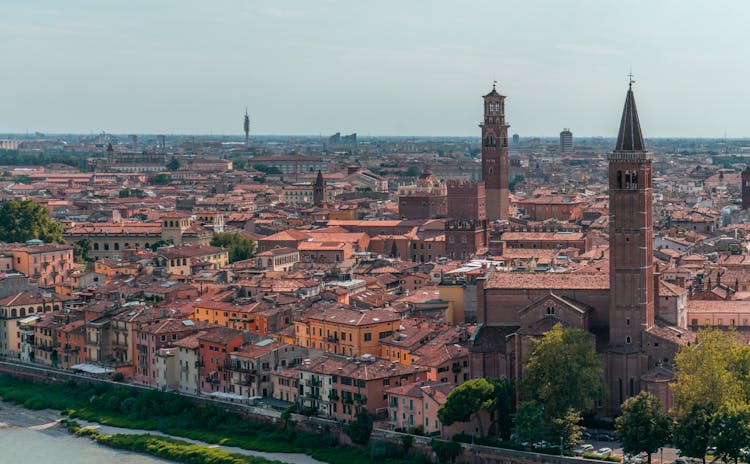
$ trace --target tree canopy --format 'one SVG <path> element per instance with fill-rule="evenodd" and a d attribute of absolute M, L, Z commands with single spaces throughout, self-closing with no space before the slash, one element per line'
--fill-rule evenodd
<path fill-rule="evenodd" d="M 466 422 L 470 421 L 472 417 L 476 417 L 480 431 L 480 435 L 484 437 L 484 430 L 480 414 L 481 410 L 490 408 L 494 400 L 494 386 L 487 379 L 481 378 L 469 380 L 453 389 L 448 395 L 445 403 L 438 409 L 438 417 L 442 424 L 446 425 L 450 425 L 456 422 Z"/>
<path fill-rule="evenodd" d="M 741 425 L 750 422 L 750 347 L 741 343 L 733 331 L 724 331 L 717 328 L 705 328 L 698 332 L 695 343 L 682 347 L 675 358 L 677 377 L 674 389 L 675 413 L 674 441 L 683 455 L 703 459 L 708 446 L 716 446 L 717 453 L 727 458 L 737 458 L 736 439 L 749 431 Z"/>
<path fill-rule="evenodd" d="M 545 418 L 550 419 L 565 417 L 571 408 L 575 411 L 582 412 L 592 408 L 595 401 L 603 392 L 602 376 L 604 363 L 596 352 L 594 344 L 588 340 L 586 332 L 576 328 L 565 329 L 558 323 L 540 339 L 532 341 L 531 352 L 525 364 L 522 385 L 522 392 L 526 398 L 536 400 L 543 404 Z"/>
<path fill-rule="evenodd" d="M 671 421 L 661 410 L 661 405 L 658 399 L 650 393 L 643 391 L 637 395 L 626 400 L 622 407 L 622 415 L 615 420 L 616 431 L 625 453 L 634 454 L 644 452 L 648 453 L 648 462 L 651 463 L 651 455 L 668 442 L 670 435 Z"/>
<path fill-rule="evenodd" d="M 181 165 L 180 161 L 174 156 L 172 156 L 170 160 L 167 164 L 166 166 L 170 171 L 174 171 L 179 169 Z"/>
<path fill-rule="evenodd" d="M 721 406 L 734 403 L 747 403 L 750 399 L 750 347 L 741 345 L 733 332 L 726 332 L 716 328 L 705 328 L 698 332 L 695 343 L 681 348 L 675 358 L 675 363 L 677 370 L 677 381 L 675 387 L 675 401 L 678 412 L 690 410 L 694 404 L 704 407 L 712 413 L 718 410 Z"/>
<path fill-rule="evenodd" d="M 743 457 L 743 449 L 750 446 L 750 405 L 746 404 L 732 404 L 722 406 L 714 416 L 711 424 L 710 437 L 710 443 L 716 447 L 716 454 L 722 457 L 723 462 L 727 462 L 733 460 L 737 463 L 740 457 Z"/>
<path fill-rule="evenodd" d="M 62 226 L 51 218 L 49 211 L 43 206 L 32 200 L 6 201 L 0 202 L 0 241 L 7 242 L 25 242 L 29 240 L 36 239 L 49 243 L 63 243 Z"/>
<path fill-rule="evenodd" d="M 212 239 L 211 245 L 215 246 L 224 247 L 229 249 L 229 262 L 231 263 L 248 259 L 254 256 L 255 252 L 255 243 L 251 240 L 240 233 L 216 233 Z"/>

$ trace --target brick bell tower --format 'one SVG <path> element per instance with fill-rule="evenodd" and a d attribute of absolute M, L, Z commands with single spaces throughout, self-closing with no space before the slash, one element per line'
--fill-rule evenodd
<path fill-rule="evenodd" d="M 496 84 L 493 84 L 492 91 L 483 97 L 484 101 L 484 120 L 480 125 L 482 133 L 482 178 L 485 184 L 486 198 L 486 211 L 488 220 L 507 220 L 509 212 L 509 187 L 508 134 L 509 125 L 505 122 L 505 97 L 496 91 Z"/>
<path fill-rule="evenodd" d="M 645 148 L 632 87 L 632 78 L 627 93 L 615 149 L 608 157 L 609 162 L 610 258 L 609 351 L 607 355 L 608 382 L 610 391 L 608 397 L 610 409 L 617 410 L 624 400 L 640 392 L 640 377 L 648 368 L 648 356 L 644 353 L 643 333 L 654 326 L 653 216 L 652 211 L 652 156 Z"/>
<path fill-rule="evenodd" d="M 750 209 L 750 167 L 747 167 L 742 171 L 741 176 L 741 189 L 742 209 L 746 210 Z"/>

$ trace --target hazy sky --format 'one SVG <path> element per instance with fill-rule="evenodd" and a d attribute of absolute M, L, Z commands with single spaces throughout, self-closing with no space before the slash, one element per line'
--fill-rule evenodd
<path fill-rule="evenodd" d="M 0 132 L 69 132 L 241 134 L 244 107 L 248 105 L 254 134 L 323 134 L 357 132 L 362 135 L 478 135 L 482 98 L 496 78 L 499 90 L 507 96 L 506 110 L 512 134 L 552 136 L 569 126 L 576 136 L 594 135 L 615 136 L 625 95 L 628 71 L 632 67 L 642 126 L 647 137 L 731 137 L 750 136 L 746 110 L 750 103 L 750 41 L 747 28 L 750 1 L 569 1 L 310 0 L 304 1 L 70 0 L 60 1 L 2 0 L 0 7 Z"/>

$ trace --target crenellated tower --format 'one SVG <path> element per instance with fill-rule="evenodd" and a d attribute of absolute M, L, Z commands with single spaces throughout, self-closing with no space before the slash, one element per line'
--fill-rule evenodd
<path fill-rule="evenodd" d="M 482 160 L 482 178 L 485 184 L 486 196 L 486 211 L 488 220 L 504 220 L 508 218 L 510 204 L 509 197 L 508 127 L 505 119 L 505 97 L 497 92 L 495 83 L 493 86 L 492 91 L 483 97 L 484 101 L 484 120 L 480 125 L 482 133 L 482 144 L 481 148 Z"/>

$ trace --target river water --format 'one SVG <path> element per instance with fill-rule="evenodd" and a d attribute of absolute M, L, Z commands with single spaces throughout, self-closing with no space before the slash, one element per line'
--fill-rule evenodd
<path fill-rule="evenodd" d="M 88 439 L 71 436 L 60 428 L 41 430 L 37 430 L 26 428 L 12 427 L 0 429 L 0 462 L 10 464 L 148 464 L 167 463 L 167 461 L 145 455 L 113 449 L 95 443 Z"/>

